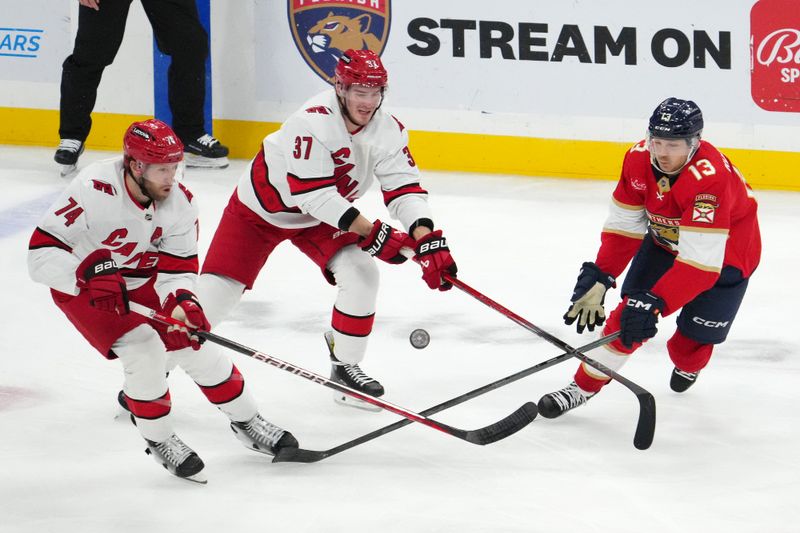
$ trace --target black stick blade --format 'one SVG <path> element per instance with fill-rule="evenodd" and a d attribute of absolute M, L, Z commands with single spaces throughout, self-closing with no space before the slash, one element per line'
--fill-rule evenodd
<path fill-rule="evenodd" d="M 521 407 L 503 419 L 483 428 L 475 430 L 467 431 L 464 439 L 473 444 L 484 445 L 493 443 L 512 435 L 522 429 L 533 421 L 536 417 L 538 413 L 537 405 L 532 402 L 527 402 Z"/>
<path fill-rule="evenodd" d="M 656 405 L 654 397 L 648 392 L 644 394 L 636 394 L 640 404 L 640 414 L 634 438 L 634 446 L 640 450 L 647 450 L 651 445 L 654 437 L 656 422 Z"/>
<path fill-rule="evenodd" d="M 314 463 L 326 458 L 329 454 L 325 451 L 320 451 L 308 450 L 300 448 L 282 448 L 273 458 L 272 463 L 286 462 L 309 463 Z"/>

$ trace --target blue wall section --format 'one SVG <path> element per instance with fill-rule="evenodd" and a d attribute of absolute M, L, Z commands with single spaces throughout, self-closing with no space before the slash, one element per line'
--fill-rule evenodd
<path fill-rule="evenodd" d="M 153 45 L 154 79 L 154 111 L 155 117 L 171 125 L 173 120 L 168 100 L 168 91 L 167 72 L 171 61 L 170 57 L 160 52 L 154 38 Z M 204 110 L 205 132 L 213 134 L 212 127 L 212 118 L 211 53 L 206 60 L 206 69 L 205 84 L 206 88 Z M 210 0 L 196 0 L 200 20 L 209 35 L 209 43 L 211 34 L 210 19 Z"/>

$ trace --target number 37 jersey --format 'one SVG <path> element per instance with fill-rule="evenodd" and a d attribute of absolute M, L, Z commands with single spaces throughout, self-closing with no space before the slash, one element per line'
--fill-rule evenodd
<path fill-rule="evenodd" d="M 408 147 L 408 132 L 400 122 L 382 108 L 378 109 L 368 124 L 351 133 L 347 130 L 335 92 L 330 90 L 311 98 L 275 132 L 264 138 L 261 149 L 238 182 L 237 193 L 240 200 L 267 222 L 278 227 L 291 229 L 315 226 L 321 222 L 346 230 L 354 218 L 352 201 L 362 197 L 376 179 L 380 185 L 384 202 L 393 218 L 400 220 L 407 228 L 421 218 L 431 218 L 427 200 L 427 192 L 421 187 L 419 171 Z"/>

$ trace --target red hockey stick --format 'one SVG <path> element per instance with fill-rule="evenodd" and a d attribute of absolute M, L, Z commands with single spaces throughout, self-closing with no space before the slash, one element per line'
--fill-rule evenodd
<path fill-rule="evenodd" d="M 536 404 L 528 402 L 503 419 L 483 428 L 472 430 L 459 429 L 437 421 L 415 412 L 372 396 L 367 395 L 293 364 L 247 347 L 225 338 L 209 332 L 192 330 L 192 334 L 288 372 L 399 415 L 405 418 L 474 444 L 485 445 L 501 440 L 517 432 L 534 420 L 538 413 Z M 167 325 L 187 327 L 184 323 L 135 302 L 130 302 L 130 310 L 144 316 Z"/>

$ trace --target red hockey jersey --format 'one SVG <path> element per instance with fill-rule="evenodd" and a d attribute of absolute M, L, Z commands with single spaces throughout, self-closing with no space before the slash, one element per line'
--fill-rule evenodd
<path fill-rule="evenodd" d="M 616 277 L 620 275 L 637 251 L 642 239 L 648 232 L 656 244 L 677 256 L 674 265 L 652 288 L 652 292 L 664 299 L 667 304 L 664 315 L 674 312 L 715 283 L 722 268 L 729 265 L 739 269 L 748 278 L 759 264 L 761 250 L 756 201 L 743 176 L 727 157 L 708 142 L 702 140 L 697 151 L 678 176 L 671 179 L 652 166 L 647 144 L 644 139 L 632 147 L 625 156 L 621 176 L 613 195 L 610 212 L 603 229 L 600 248 L 596 261 L 600 269 Z"/>

